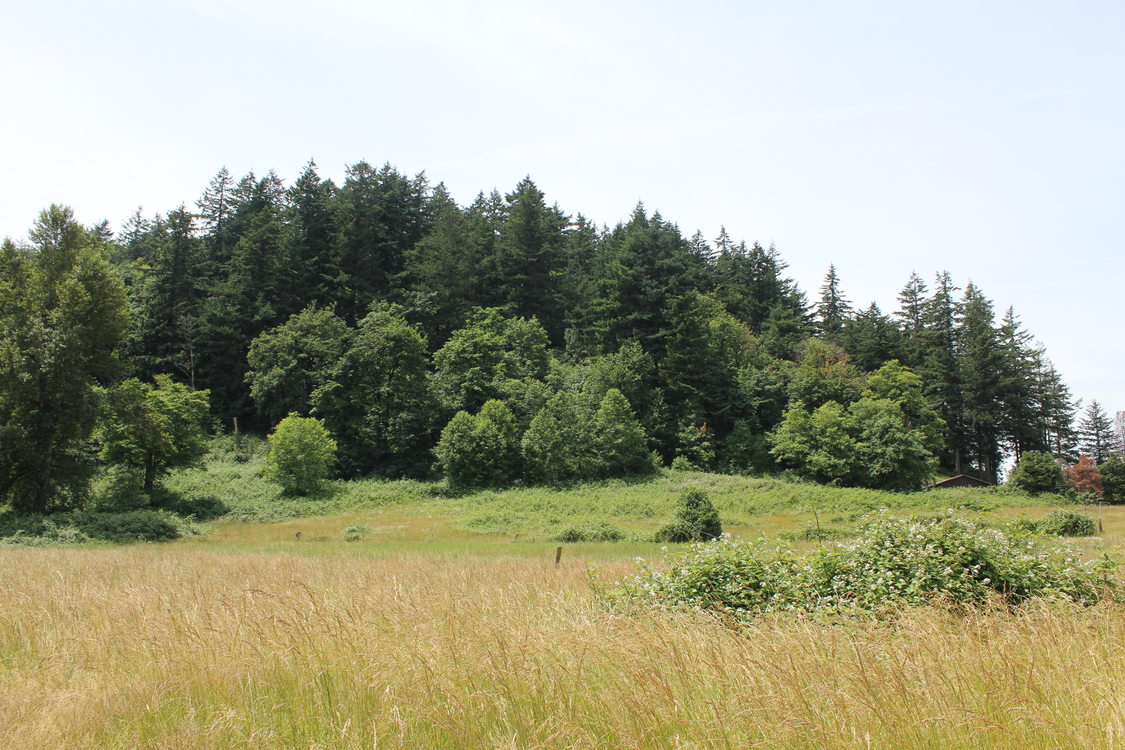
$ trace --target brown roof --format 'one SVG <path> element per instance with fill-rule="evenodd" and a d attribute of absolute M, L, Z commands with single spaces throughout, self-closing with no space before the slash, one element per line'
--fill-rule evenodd
<path fill-rule="evenodd" d="M 931 485 L 931 488 L 971 487 L 980 487 L 991 486 L 991 483 L 965 474 L 961 474 Z"/>

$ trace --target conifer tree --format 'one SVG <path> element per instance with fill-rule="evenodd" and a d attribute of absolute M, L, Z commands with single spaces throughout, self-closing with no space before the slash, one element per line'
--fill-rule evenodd
<path fill-rule="evenodd" d="M 600 466 L 600 474 L 609 477 L 617 477 L 650 473 L 654 468 L 645 433 L 624 396 L 616 389 L 610 389 L 602 400 L 593 421 L 595 455 Z"/>
<path fill-rule="evenodd" d="M 960 310 L 955 294 L 957 290 L 948 271 L 937 274 L 933 295 L 926 301 L 923 311 L 924 327 L 921 332 L 922 359 L 917 369 L 925 384 L 926 394 L 945 424 L 945 436 L 946 454 L 941 462 L 956 474 L 963 473 L 965 466 L 965 439 L 963 421 L 963 399 L 957 323 Z"/>
<path fill-rule="evenodd" d="M 1104 463 L 1108 458 L 1112 450 L 1113 440 L 1113 425 L 1105 411 L 1097 400 L 1091 401 L 1078 425 L 1079 444 L 1083 451 L 1091 457 L 1096 465 Z"/>
<path fill-rule="evenodd" d="M 962 411 L 966 451 L 971 457 L 976 470 L 988 481 L 995 482 L 1001 457 L 1000 444 L 1003 425 L 1003 415 L 1001 411 L 1001 380 L 1004 364 L 998 332 L 994 326 L 992 304 L 971 281 L 965 288 L 959 321 L 959 360 L 962 383 Z"/>
<path fill-rule="evenodd" d="M 927 288 L 925 283 L 916 272 L 912 272 L 907 283 L 898 295 L 900 309 L 895 314 L 903 333 L 903 344 L 902 348 L 903 360 L 909 367 L 917 367 L 921 365 L 924 355 L 923 331 L 926 324 Z"/>
<path fill-rule="evenodd" d="M 821 335 L 831 340 L 837 340 L 840 336 L 847 320 L 851 317 L 852 309 L 849 301 L 844 297 L 839 285 L 839 281 L 834 264 L 831 264 L 821 289 L 821 298 L 817 308 L 819 328 Z"/>
<path fill-rule="evenodd" d="M 493 257 L 487 259 L 490 275 L 487 282 L 497 296 L 496 304 L 509 307 L 519 316 L 537 318 L 553 343 L 561 343 L 564 324 L 561 291 L 559 284 L 564 264 L 565 229 L 570 219 L 556 206 L 547 207 L 544 195 L 529 178 L 524 178 L 506 198 L 507 208 Z"/>
<path fill-rule="evenodd" d="M 334 245 L 336 226 L 336 187 L 332 181 L 320 179 L 315 161 L 310 160 L 302 173 L 287 192 L 288 208 L 286 212 L 288 227 L 289 256 L 294 267 L 291 282 L 294 286 L 294 301 L 296 305 L 327 304 L 332 298 L 331 280 L 339 274 L 335 265 Z"/>

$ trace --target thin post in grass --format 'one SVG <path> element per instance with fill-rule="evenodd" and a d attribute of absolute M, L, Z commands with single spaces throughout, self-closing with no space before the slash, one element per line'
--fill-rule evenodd
<path fill-rule="evenodd" d="M 563 549 L 562 545 L 556 548 L 555 557 L 555 563 L 556 565 L 560 564 Z"/>

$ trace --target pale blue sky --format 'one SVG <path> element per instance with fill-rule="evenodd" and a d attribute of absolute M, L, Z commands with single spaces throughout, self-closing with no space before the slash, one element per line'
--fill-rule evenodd
<path fill-rule="evenodd" d="M 698 227 L 713 238 L 724 223 L 734 238 L 776 244 L 801 286 L 814 296 L 829 263 L 835 262 L 847 295 L 860 306 L 876 299 L 887 312 L 912 269 L 926 277 L 947 268 L 961 285 L 972 278 L 1002 311 L 1011 304 L 1049 352 L 1078 396 L 1125 410 L 1125 350 L 1119 342 L 1125 239 L 1125 3 L 1117 2 L 662 2 L 448 2 L 378 3 L 195 0 L 175 3 L 143 2 L 11 2 L 0 5 L 0 235 L 21 236 L 49 202 L 70 203 L 82 221 L 119 223 L 141 203 L 149 213 L 192 202 L 223 164 L 236 174 L 273 168 L 290 179 L 313 156 L 325 174 L 339 178 L 346 164 L 365 159 L 443 180 L 463 204 L 481 189 L 509 189 L 527 173 L 565 210 L 613 225 L 640 199 L 691 233 Z"/>

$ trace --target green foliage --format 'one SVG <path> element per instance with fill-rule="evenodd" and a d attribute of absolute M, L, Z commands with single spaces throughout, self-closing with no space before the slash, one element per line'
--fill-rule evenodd
<path fill-rule="evenodd" d="M 371 529 L 364 524 L 355 524 L 349 526 L 344 529 L 341 535 L 344 541 L 349 542 L 361 541 L 371 533 Z"/>
<path fill-rule="evenodd" d="M 313 414 L 320 417 L 340 442 L 340 464 L 343 475 L 352 476 L 374 472 L 384 476 L 422 475 L 428 467 L 424 457 L 434 430 L 435 408 L 427 380 L 428 360 L 425 340 L 405 318 L 400 307 L 380 303 L 362 320 L 349 348 L 325 375 L 323 382 L 312 394 Z"/>
<path fill-rule="evenodd" d="M 434 388 L 441 404 L 450 412 L 462 410 L 473 412 L 487 401 L 501 397 L 507 380 L 540 380 L 546 375 L 549 361 L 547 334 L 535 319 L 506 318 L 502 309 L 496 308 L 484 309 L 476 308 L 465 327 L 454 332 L 450 338 L 434 355 Z"/>
<path fill-rule="evenodd" d="M 846 406 L 834 401 L 827 401 L 810 414 L 800 401 L 792 405 L 771 437 L 774 456 L 799 474 L 826 483 L 905 491 L 919 489 L 935 468 L 935 452 L 942 446 L 940 432 L 941 421 L 922 395 L 920 378 L 893 360 L 871 376 L 861 398 Z"/>
<path fill-rule="evenodd" d="M 1043 493 L 1065 493 L 1068 489 L 1061 467 L 1055 457 L 1048 453 L 1035 451 L 1030 451 L 1023 454 L 1007 479 L 1007 484 L 1016 489 L 1035 495 Z"/>
<path fill-rule="evenodd" d="M 811 413 L 805 409 L 803 403 L 798 402 L 787 410 L 781 423 L 771 436 L 772 453 L 781 464 L 791 466 L 802 475 L 823 483 L 848 484 L 854 477 L 856 448 L 855 440 L 845 428 L 845 408 L 833 400 L 822 405 Z"/>
<path fill-rule="evenodd" d="M 1116 454 L 1111 454 L 1105 462 L 1098 466 L 1098 471 L 1102 478 L 1103 492 L 1103 498 L 1106 502 L 1118 504 L 1125 503 L 1125 462 Z"/>
<path fill-rule="evenodd" d="M 104 393 L 101 416 L 95 436 L 100 448 L 99 457 L 104 461 L 126 467 L 139 475 L 146 493 L 154 490 L 156 479 L 174 467 L 187 466 L 199 461 L 207 452 L 208 446 L 205 428 L 209 413 L 209 391 L 191 391 L 187 386 L 174 382 L 169 375 L 157 375 L 152 386 L 133 378 L 122 382 Z"/>
<path fill-rule="evenodd" d="M 324 384 L 333 368 L 349 347 L 352 333 L 345 322 L 329 309 L 319 309 L 314 305 L 291 317 L 281 325 L 263 332 L 251 342 L 247 357 L 248 369 L 246 379 L 259 413 L 270 424 L 275 424 L 291 412 L 308 417 L 312 392 Z"/>
<path fill-rule="evenodd" d="M 319 489 L 331 472 L 335 459 L 337 444 L 320 420 L 291 414 L 282 421 L 268 438 L 270 449 L 267 459 L 267 475 L 291 494 L 304 495 Z"/>
<path fill-rule="evenodd" d="M 119 376 L 122 362 L 118 356 L 129 325 L 123 282 L 108 263 L 106 248 L 97 235 L 77 225 L 69 208 L 53 206 L 42 212 L 30 235 L 35 246 L 21 249 L 6 240 L 0 248 L 0 502 L 9 502 L 20 511 L 41 511 L 80 504 L 85 496 L 92 467 L 91 457 L 84 444 L 95 426 L 98 385 L 109 383 Z"/>
<path fill-rule="evenodd" d="M 616 542 L 625 539 L 625 533 L 617 527 L 607 523 L 602 523 L 591 526 L 569 526 L 560 531 L 555 537 L 556 541 L 568 543 L 591 542 Z"/>
<path fill-rule="evenodd" d="M 434 452 L 451 487 L 477 487 L 501 485 L 515 480 L 521 472 L 519 427 L 510 409 L 501 401 L 493 400 L 485 403 L 477 415 L 459 411 L 443 430 Z"/>
<path fill-rule="evenodd" d="M 722 444 L 719 464 L 722 472 L 732 474 L 746 474 L 761 473 L 767 470 L 772 464 L 769 453 L 769 442 L 764 434 L 754 432 L 747 420 L 738 420 Z"/>
<path fill-rule="evenodd" d="M 173 515 L 161 510 L 139 509 L 125 512 L 90 512 L 86 511 L 46 515 L 40 514 L 6 514 L 0 518 L 0 544 L 35 546 L 81 543 L 91 541 L 102 541 L 114 543 L 152 542 L 170 541 L 183 536 L 185 524 Z"/>
<path fill-rule="evenodd" d="M 1054 510 L 1035 523 L 1035 532 L 1045 535 L 1075 537 L 1096 535 L 1096 524 L 1093 518 L 1083 513 L 1067 510 Z"/>
<path fill-rule="evenodd" d="M 811 409 L 815 409 L 824 404 L 832 401 L 846 405 L 859 398 L 863 386 L 862 375 L 851 363 L 846 351 L 833 344 L 815 339 L 806 341 L 800 363 L 792 369 L 789 375 L 788 390 L 790 403 L 801 402 Z"/>
<path fill-rule="evenodd" d="M 704 491 L 694 488 L 684 490 L 677 506 L 676 519 L 656 532 L 654 541 L 675 543 L 714 540 L 722 536 L 722 526 L 718 511 Z"/>
<path fill-rule="evenodd" d="M 616 477 L 646 474 L 653 472 L 655 468 L 652 456 L 648 448 L 646 435 L 623 394 L 615 388 L 607 391 L 593 419 L 593 440 L 595 463 L 595 476 Z"/>
<path fill-rule="evenodd" d="M 682 467 L 689 470 L 709 470 L 713 468 L 716 459 L 715 444 L 713 433 L 708 424 L 699 422 L 696 418 L 689 416 L 680 423 L 677 433 L 676 454 L 672 461 L 673 468 Z"/>
<path fill-rule="evenodd" d="M 997 598 L 1014 605 L 1035 597 L 1057 597 L 1088 605 L 1101 600 L 1106 587 L 1094 567 L 1068 548 L 1042 549 L 1029 542 L 953 517 L 910 522 L 881 515 L 870 521 L 856 540 L 822 545 L 806 558 L 727 538 L 712 543 L 695 545 L 673 562 L 667 572 L 645 568 L 616 593 L 619 600 L 715 610 L 746 621 L 768 610 L 892 613 L 900 607 L 921 605 L 937 600 L 971 605 Z"/>

